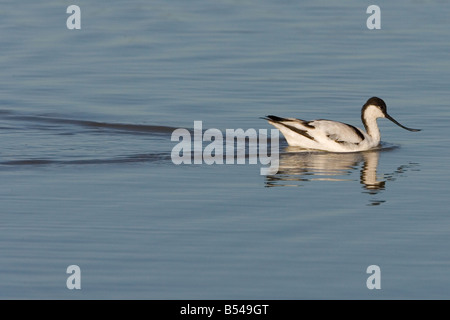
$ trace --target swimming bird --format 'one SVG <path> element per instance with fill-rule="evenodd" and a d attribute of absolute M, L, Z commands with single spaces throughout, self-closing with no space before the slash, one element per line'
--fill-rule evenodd
<path fill-rule="evenodd" d="M 414 129 L 403 126 L 387 113 L 387 108 L 385 102 L 381 99 L 377 97 L 372 97 L 362 106 L 361 117 L 365 131 L 348 124 L 336 121 L 322 119 L 309 121 L 293 118 L 283 118 L 271 115 L 263 118 L 281 131 L 290 146 L 297 146 L 302 148 L 334 152 L 355 152 L 368 150 L 377 147 L 380 143 L 380 132 L 377 123 L 377 118 L 387 118 L 397 125 L 409 131 L 419 131 L 422 129 Z"/>

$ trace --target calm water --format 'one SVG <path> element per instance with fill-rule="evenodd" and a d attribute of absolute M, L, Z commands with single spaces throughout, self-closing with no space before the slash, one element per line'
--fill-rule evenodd
<path fill-rule="evenodd" d="M 0 182 L 0 299 L 56 298 L 69 299 L 296 299 L 449 298 L 450 272 L 449 155 L 450 5 L 443 1 L 380 1 L 382 30 L 368 30 L 366 8 L 374 3 L 356 0 L 333 4 L 325 1 L 238 1 L 230 0 L 93 2 L 80 0 L 81 30 L 66 29 L 67 3 L 24 1 L 3 1 L 0 17 Z M 280 139 L 280 169 L 277 175 L 261 176 L 261 164 L 227 165 L 173 165 L 171 133 L 177 127 L 192 129 L 196 120 L 203 121 L 203 129 L 272 129 L 261 117 L 270 114 L 308 119 L 329 118 L 361 126 L 360 107 L 374 94 L 386 100 L 390 114 L 406 126 L 424 129 L 418 133 L 407 132 L 380 118 L 383 144 L 381 150 L 352 154 L 332 154 L 294 150 Z M 66 267 L 75 264 L 81 268 L 81 290 L 66 289 Z M 368 265 L 378 265 L 381 270 L 381 291 L 366 288 Z"/>

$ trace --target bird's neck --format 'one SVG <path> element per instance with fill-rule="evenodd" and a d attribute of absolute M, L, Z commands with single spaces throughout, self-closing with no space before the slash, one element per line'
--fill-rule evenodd
<path fill-rule="evenodd" d="M 368 119 L 364 117 L 362 117 L 362 121 L 364 125 L 365 129 L 367 133 L 375 142 L 379 143 L 380 141 L 380 132 L 377 123 L 376 118 L 372 117 Z"/>

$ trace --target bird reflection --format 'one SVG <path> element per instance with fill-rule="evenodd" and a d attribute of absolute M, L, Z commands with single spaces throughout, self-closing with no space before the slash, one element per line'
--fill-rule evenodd
<path fill-rule="evenodd" d="M 278 173 L 274 175 L 266 176 L 265 187 L 288 186 L 300 186 L 309 181 L 357 181 L 358 179 L 353 174 L 359 170 L 359 180 L 363 188 L 363 192 L 372 195 L 379 195 L 382 190 L 385 190 L 387 181 L 393 181 L 398 172 L 403 172 L 410 167 L 417 165 L 413 163 L 406 165 L 399 166 L 397 170 L 392 173 L 385 173 L 381 175 L 377 172 L 380 156 L 380 152 L 388 150 L 392 148 L 353 153 L 338 153 L 316 152 L 295 147 L 287 147 L 284 153 L 280 153 L 279 158 L 279 168 Z M 385 202 L 385 200 L 371 199 L 369 205 L 379 205 Z"/>

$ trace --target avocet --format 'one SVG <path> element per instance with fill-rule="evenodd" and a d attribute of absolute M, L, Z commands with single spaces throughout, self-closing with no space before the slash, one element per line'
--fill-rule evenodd
<path fill-rule="evenodd" d="M 403 128 L 410 131 L 420 131 L 420 129 L 414 129 L 406 127 L 401 124 L 388 114 L 385 102 L 381 99 L 377 97 L 372 97 L 362 106 L 361 117 L 365 131 L 348 124 L 336 121 L 326 120 L 322 119 L 309 121 L 293 118 L 283 118 L 271 115 L 264 118 L 271 124 L 280 130 L 286 139 L 289 145 L 309 149 L 320 150 L 334 152 L 355 152 L 368 150 L 377 147 L 380 143 L 380 132 L 376 120 L 379 118 L 386 118 Z"/>

